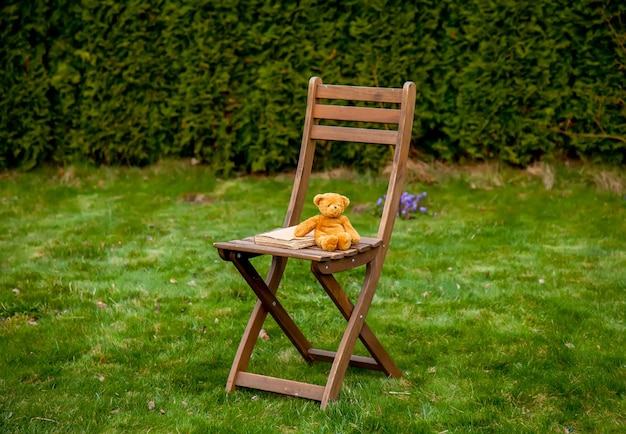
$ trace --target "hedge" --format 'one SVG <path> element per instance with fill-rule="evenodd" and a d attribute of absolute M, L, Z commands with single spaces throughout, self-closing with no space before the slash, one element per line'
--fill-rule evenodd
<path fill-rule="evenodd" d="M 194 157 L 215 167 L 220 173 L 281 171 L 293 167 L 296 161 L 309 76 L 320 75 L 325 82 L 400 87 L 405 80 L 416 81 L 418 89 L 413 145 L 419 156 L 453 161 L 496 159 L 521 166 L 540 159 L 568 156 L 624 164 L 626 160 L 626 37 L 623 2 L 544 0 L 366 0 L 321 1 L 307 0 L 174 0 L 117 2 L 113 0 L 8 0 L 0 8 L 0 167 L 31 168 L 47 160 L 67 165 L 81 160 L 99 164 L 147 164 L 166 157 Z M 375 147 L 364 156 L 353 148 L 322 145 L 319 150 L 321 165 L 332 166 L 348 160 L 364 167 L 378 168 L 389 152 Z"/>

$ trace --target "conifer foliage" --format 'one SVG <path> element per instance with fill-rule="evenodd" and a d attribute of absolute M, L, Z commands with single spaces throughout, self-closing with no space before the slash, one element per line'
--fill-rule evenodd
<path fill-rule="evenodd" d="M 220 172 L 275 172 L 295 166 L 303 119 L 308 77 L 319 74 L 328 83 L 399 87 L 408 79 L 419 85 L 413 143 L 420 154 L 448 161 L 496 159 L 521 166 L 541 158 L 567 156 L 598 159 L 619 164 L 626 162 L 626 6 L 621 2 L 546 0 L 419 0 L 412 2 L 393 0 L 277 0 L 132 0 L 125 2 L 86 0 L 7 0 L 0 9 L 0 167 L 32 168 L 43 161 L 144 165 L 166 157 L 192 157 L 214 166 Z M 378 147 L 364 157 L 349 147 L 320 146 L 321 161 L 328 167 L 347 160 L 372 169 L 383 164 L 390 153 Z"/>

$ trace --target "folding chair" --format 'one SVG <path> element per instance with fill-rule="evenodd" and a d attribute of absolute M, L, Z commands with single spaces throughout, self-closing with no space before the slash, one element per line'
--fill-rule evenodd
<path fill-rule="evenodd" d="M 360 243 L 353 245 L 349 250 L 328 252 L 316 247 L 294 250 L 254 244 L 254 237 L 234 241 L 214 243 L 222 259 L 232 262 L 258 298 L 240 343 L 227 381 L 226 390 L 233 391 L 237 386 L 251 388 L 320 401 L 322 408 L 337 399 L 348 365 L 380 371 L 391 377 L 401 377 L 402 373 L 365 322 L 379 279 L 389 244 L 400 199 L 410 143 L 415 101 L 415 84 L 407 81 L 402 88 L 386 88 L 326 85 L 317 76 L 309 80 L 308 98 L 301 149 L 291 197 L 284 222 L 284 227 L 296 225 L 300 220 L 312 168 L 315 147 L 318 140 L 391 145 L 395 147 L 393 162 L 386 198 L 377 236 L 373 238 L 362 237 Z M 289 258 L 311 260 L 311 271 L 348 323 L 336 352 L 314 349 L 275 296 Z M 248 364 L 258 337 L 268 313 L 271 315 L 305 360 L 309 362 L 323 361 L 332 363 L 327 383 L 323 386 L 262 375 L 247 372 Z M 366 267 L 363 283 L 356 304 L 352 303 L 333 275 L 360 266 Z M 272 255 L 272 260 L 267 277 L 264 281 L 249 260 L 260 255 Z M 357 338 L 361 340 L 371 357 L 353 355 Z M 336 121 L 348 121 L 350 126 L 338 126 Z M 344 105 L 337 105 L 337 100 L 342 100 Z"/>

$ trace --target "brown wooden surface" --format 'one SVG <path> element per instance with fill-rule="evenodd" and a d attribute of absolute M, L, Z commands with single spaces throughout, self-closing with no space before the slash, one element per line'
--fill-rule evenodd
<path fill-rule="evenodd" d="M 327 252 L 316 247 L 294 250 L 254 244 L 253 238 L 215 243 L 221 258 L 232 262 L 258 298 L 236 353 L 226 387 L 230 392 L 237 386 L 248 387 L 321 401 L 321 407 L 325 408 L 330 401 L 337 399 L 348 366 L 379 370 L 390 376 L 399 377 L 402 373 L 365 322 L 378 283 L 388 248 L 402 190 L 409 150 L 415 103 L 415 85 L 407 81 L 402 89 L 328 85 L 322 83 L 321 79 L 314 77 L 309 81 L 309 91 L 300 154 L 291 196 L 284 222 L 284 227 L 296 225 L 300 220 L 313 164 L 316 140 L 326 140 L 394 145 L 394 156 L 384 209 L 376 238 L 363 237 L 359 243 L 344 251 Z M 348 323 L 336 352 L 314 349 L 281 304 L 276 294 L 289 258 L 311 260 L 311 270 Z M 323 361 L 332 363 L 326 386 L 321 386 L 265 376 L 246 372 L 255 343 L 268 313 L 273 317 L 306 361 Z M 353 304 L 332 274 L 365 265 L 365 275 L 357 301 Z M 272 261 L 267 278 L 263 280 L 248 259 L 260 255 L 271 255 Z M 384 103 L 400 104 L 398 108 L 367 107 L 326 104 L 330 100 L 367 101 L 377 104 Z M 368 123 L 368 128 L 341 127 L 319 125 L 320 120 L 346 121 Z M 357 338 L 361 340 L 372 357 L 355 356 L 353 353 Z M 377 128 L 369 128 L 371 123 L 378 124 Z M 397 124 L 397 130 L 388 128 Z"/>
<path fill-rule="evenodd" d="M 231 392 L 235 389 L 237 379 L 240 373 L 247 370 L 248 364 L 258 336 L 261 330 L 267 315 L 267 311 L 259 299 L 255 305 L 248 322 L 235 355 L 227 381 L 226 390 Z M 272 293 L 276 293 L 278 287 L 287 263 L 287 258 L 283 257 L 273 257 L 272 261 L 266 282 L 268 288 Z M 230 252 L 219 250 L 220 256 L 227 260 L 230 258 Z"/>
<path fill-rule="evenodd" d="M 378 246 L 381 244 L 381 240 L 376 238 L 362 237 L 360 243 L 352 245 L 350 249 L 346 250 L 338 250 L 329 252 L 315 246 L 301 249 L 291 249 L 255 244 L 252 236 L 245 239 L 214 243 L 214 246 L 221 251 L 232 251 L 267 255 L 310 260 L 318 262 L 322 262 L 350 257 L 369 250 Z"/>
<path fill-rule="evenodd" d="M 321 79 L 318 85 L 317 83 L 315 98 L 354 101 L 369 101 L 378 102 L 401 103 L 403 97 L 402 90 L 397 88 L 383 88 L 373 87 L 349 86 L 321 84 Z"/>
<path fill-rule="evenodd" d="M 245 372 L 241 372 L 237 380 L 237 385 L 239 386 L 251 388 L 298 397 L 321 401 L 324 390 L 323 386 L 283 379 Z"/>
<path fill-rule="evenodd" d="M 357 340 L 361 334 L 370 305 L 374 295 L 382 267 L 382 263 L 377 256 L 373 261 L 367 264 L 365 276 L 359 296 L 349 318 L 348 323 L 336 353 L 335 359 L 331 367 L 321 404 L 321 408 L 325 408 L 330 402 L 338 398 L 339 392 Z M 376 354 L 372 356 L 376 359 Z"/>
<path fill-rule="evenodd" d="M 312 346 L 282 306 L 271 289 L 267 285 L 252 265 L 245 256 L 238 257 L 238 253 L 230 252 L 231 260 L 244 279 L 255 293 L 265 309 L 269 312 L 305 360 L 312 361 L 308 351 Z"/>
<path fill-rule="evenodd" d="M 391 124 L 398 124 L 400 119 L 401 111 L 397 109 L 374 108 L 366 107 L 343 106 L 316 104 L 314 107 L 313 116 L 319 119 L 367 122 Z"/>
<path fill-rule="evenodd" d="M 379 364 L 378 364 L 374 358 L 354 355 L 350 356 L 350 366 L 359 367 L 357 368 L 384 371 L 383 367 Z M 308 353 L 312 356 L 315 361 L 321 361 L 330 363 L 334 362 L 336 356 L 336 352 L 324 350 L 316 349 L 311 348 Z"/>
<path fill-rule="evenodd" d="M 318 86 L 323 82 L 319 77 L 312 77 L 309 81 L 308 94 L 300 153 L 291 196 L 284 222 L 284 227 L 292 226 L 299 224 L 303 206 L 305 200 L 314 159 L 316 144 L 315 140 L 311 138 L 310 132 L 312 127 L 320 122 L 313 115 L 314 106 L 316 102 L 316 98 L 315 94 Z"/>
<path fill-rule="evenodd" d="M 389 376 L 396 378 L 402 376 L 401 372 L 367 324 L 364 323 L 359 337 L 365 347 L 373 357 L 376 362 L 377 368 L 370 368 L 382 370 Z M 346 320 L 349 320 L 354 310 L 354 306 L 334 277 L 320 270 L 322 268 L 320 264 L 312 263 L 311 268 L 313 273 Z"/>
<path fill-rule="evenodd" d="M 311 137 L 318 140 L 356 142 L 376 144 L 394 145 L 397 140 L 398 132 L 391 130 L 375 130 L 363 128 L 315 125 L 311 131 Z"/>

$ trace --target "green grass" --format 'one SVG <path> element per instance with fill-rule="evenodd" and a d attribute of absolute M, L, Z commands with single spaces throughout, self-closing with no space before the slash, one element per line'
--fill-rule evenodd
<path fill-rule="evenodd" d="M 396 222 L 392 245 L 368 321 L 405 374 L 401 379 L 385 379 L 380 373 L 349 369 L 339 400 L 323 412 L 315 402 L 244 389 L 228 394 L 223 390 L 234 353 L 255 299 L 231 265 L 220 260 L 211 243 L 253 234 L 281 224 L 290 192 L 291 176 L 216 180 L 205 168 L 169 161 L 146 169 L 100 168 L 43 169 L 30 173 L 0 172 L 0 432 L 299 432 L 356 433 L 389 432 L 617 433 L 626 431 L 626 202 L 623 171 L 561 166 L 547 170 L 522 171 L 488 166 L 452 169 L 434 165 L 413 173 L 405 190 L 414 193 L 428 191 L 428 210 L 439 214 Z M 279 297 L 317 347 L 334 349 L 345 323 L 309 274 L 307 263 L 293 261 Z M 362 235 L 373 235 L 377 219 L 366 208 L 385 192 L 379 177 L 341 172 L 314 177 L 309 194 L 336 190 L 352 198 L 350 218 Z M 264 325 L 271 339 L 259 342 L 249 370 L 322 383 L 329 369 L 325 364 L 306 366 L 271 319 Z M 338 276 L 353 298 L 358 293 L 361 270 Z M 265 271 L 269 263 L 260 257 L 255 262 Z M 304 212 L 309 216 L 317 211 L 310 202 Z M 419 179 L 435 179 L 436 184 L 424 185 Z"/>

